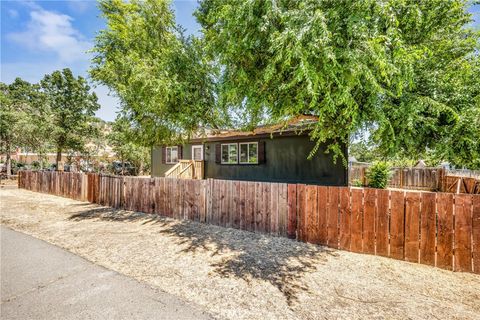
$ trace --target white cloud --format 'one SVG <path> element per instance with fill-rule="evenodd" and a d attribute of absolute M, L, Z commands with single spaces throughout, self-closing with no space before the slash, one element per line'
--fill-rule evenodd
<path fill-rule="evenodd" d="M 87 41 L 81 33 L 72 26 L 72 22 L 73 18 L 67 15 L 45 10 L 37 6 L 31 6 L 32 10 L 30 13 L 30 20 L 25 31 L 7 34 L 8 39 L 26 47 L 32 50 L 37 50 L 54 52 L 62 62 L 72 62 L 80 60 L 88 60 L 88 54 L 85 52 L 92 47 L 91 43 Z"/>

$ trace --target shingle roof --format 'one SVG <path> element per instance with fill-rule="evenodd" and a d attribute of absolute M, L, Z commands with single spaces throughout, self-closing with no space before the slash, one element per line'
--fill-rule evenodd
<path fill-rule="evenodd" d="M 232 130 L 211 131 L 199 136 L 195 137 L 191 140 L 223 140 L 230 138 L 236 138 L 253 137 L 263 135 L 289 133 L 294 132 L 298 134 L 303 133 L 308 130 L 318 121 L 318 116 L 302 115 L 290 119 L 290 120 L 272 125 L 259 126 L 250 131 L 236 130 L 232 129 Z"/>

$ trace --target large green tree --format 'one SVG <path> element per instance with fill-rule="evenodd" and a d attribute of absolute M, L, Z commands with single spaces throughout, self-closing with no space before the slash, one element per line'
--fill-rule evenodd
<path fill-rule="evenodd" d="M 6 158 L 7 174 L 11 174 L 11 161 L 10 154 L 19 147 L 25 147 L 40 154 L 45 154 L 49 146 L 48 134 L 51 129 L 51 124 L 48 106 L 45 102 L 45 97 L 39 90 L 39 86 L 17 78 L 9 85 L 0 82 L 0 146 L 1 152 L 6 154 Z"/>
<path fill-rule="evenodd" d="M 243 111 L 247 122 L 256 122 L 265 117 L 276 121 L 300 114 L 313 114 L 319 117 L 318 123 L 312 127 L 311 136 L 318 144 L 328 142 L 330 151 L 340 154 L 341 143 L 347 143 L 352 133 L 368 130 L 372 139 L 387 156 L 403 151 L 413 156 L 420 154 L 427 149 L 437 149 L 448 160 L 473 165 L 470 160 L 478 160 L 478 113 L 479 107 L 478 34 L 466 28 L 471 19 L 464 0 L 322 0 L 203 0 L 196 15 L 202 26 L 208 54 L 223 67 L 219 80 L 218 102 Z"/>
<path fill-rule="evenodd" d="M 61 71 L 55 71 L 51 74 L 46 75 L 40 82 L 42 90 L 45 95 L 52 114 L 52 118 L 53 128 L 49 135 L 50 139 L 52 140 L 57 152 L 56 165 L 61 160 L 62 152 L 66 150 L 82 151 L 85 144 L 91 136 L 95 134 L 95 126 L 90 126 L 90 122 L 95 113 L 100 107 L 97 101 L 97 97 L 95 93 L 91 92 L 90 87 L 85 79 L 79 76 L 75 78 L 70 69 L 64 69 Z"/>
<path fill-rule="evenodd" d="M 176 26 L 174 16 L 168 0 L 148 0 L 144 1 L 134 0 L 127 2 L 120 0 L 100 0 L 99 5 L 103 17 L 106 19 L 107 27 L 99 33 L 95 40 L 93 63 L 90 72 L 93 79 L 108 86 L 121 100 L 124 116 L 137 127 L 144 143 L 149 145 L 187 138 L 200 127 L 217 125 L 222 113 L 215 105 L 215 66 L 205 59 L 201 40 L 191 37 L 185 37 L 180 27 Z"/>

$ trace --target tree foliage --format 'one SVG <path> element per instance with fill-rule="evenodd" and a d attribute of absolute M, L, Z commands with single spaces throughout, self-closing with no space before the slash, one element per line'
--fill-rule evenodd
<path fill-rule="evenodd" d="M 218 125 L 222 111 L 217 108 L 214 97 L 215 87 L 214 77 L 216 68 L 206 60 L 201 40 L 191 37 L 185 37 L 180 27 L 176 26 L 173 13 L 169 1 L 159 0 L 134 1 L 125 2 L 121 0 L 100 0 L 99 5 L 108 27 L 101 31 L 96 38 L 93 51 L 95 55 L 90 73 L 93 79 L 108 86 L 121 100 L 124 115 L 138 128 L 144 144 L 149 145 L 188 137 L 200 127 Z"/>
<path fill-rule="evenodd" d="M 100 107 L 97 101 L 97 97 L 95 93 L 90 92 L 90 87 L 85 79 L 79 76 L 75 78 L 70 69 L 64 69 L 61 71 L 55 71 L 51 74 L 45 76 L 41 81 L 41 88 L 47 99 L 46 101 L 50 108 L 52 117 L 53 127 L 49 135 L 55 146 L 57 151 L 57 165 L 61 158 L 62 152 L 67 149 L 81 150 L 89 137 L 92 137 L 95 133 L 95 127 L 90 125 L 90 121 L 96 112 Z"/>
<path fill-rule="evenodd" d="M 112 124 L 112 129 L 108 136 L 108 141 L 113 148 L 113 150 L 122 163 L 129 162 L 133 164 L 139 174 L 142 174 L 144 170 L 148 169 L 150 165 L 150 148 L 143 146 L 142 142 L 138 140 L 138 134 L 137 136 L 138 129 L 134 128 L 129 120 L 120 114 Z"/>
<path fill-rule="evenodd" d="M 45 154 L 49 146 L 49 140 L 44 138 L 49 132 L 51 128 L 51 124 L 48 105 L 45 104 L 45 97 L 39 90 L 39 86 L 35 84 L 31 84 L 17 77 L 12 84 L 8 84 L 0 83 L 0 102 L 1 106 L 0 111 L 0 144 L 1 152 L 7 154 L 7 171 L 10 175 L 10 153 L 14 151 L 20 146 L 26 147 L 41 154 Z"/>
<path fill-rule="evenodd" d="M 472 18 L 466 9 L 467 0 L 322 0 L 202 0 L 195 16 L 202 27 L 202 37 L 185 37 L 180 27 L 176 25 L 169 1 L 163 0 L 101 0 L 99 5 L 108 26 L 95 39 L 94 57 L 90 73 L 95 80 L 106 85 L 121 98 L 124 115 L 137 130 L 137 137 L 146 145 L 169 142 L 190 136 L 201 127 L 223 127 L 233 118 L 237 125 L 251 127 L 261 122 L 280 122 L 297 115 L 308 114 L 318 116 L 318 122 L 310 127 L 310 137 L 317 143 L 312 155 L 323 142 L 328 145 L 327 151 L 343 157 L 342 148 L 357 132 L 368 132 L 369 144 L 376 146 L 379 157 L 386 159 L 402 157 L 417 158 L 425 154 L 463 166 L 478 167 L 480 155 L 479 103 L 479 34 L 467 28 Z"/>
<path fill-rule="evenodd" d="M 203 28 L 207 52 L 222 66 L 218 94 L 220 103 L 238 108 L 248 115 L 247 120 L 255 122 L 266 116 L 274 121 L 301 114 L 311 114 L 319 116 L 319 121 L 312 129 L 311 138 L 319 143 L 329 143 L 329 150 L 339 154 L 341 143 L 347 143 L 350 136 L 360 130 L 369 130 L 374 141 L 385 155 L 405 152 L 413 156 L 424 152 L 427 148 L 436 149 L 449 160 L 467 163 L 478 158 L 478 120 L 472 117 L 478 114 L 478 34 L 466 28 L 471 19 L 464 0 L 431 0 L 427 1 L 405 0 L 333 0 L 271 1 L 203 0 L 196 15 Z M 473 124 L 466 128 L 465 122 Z"/>

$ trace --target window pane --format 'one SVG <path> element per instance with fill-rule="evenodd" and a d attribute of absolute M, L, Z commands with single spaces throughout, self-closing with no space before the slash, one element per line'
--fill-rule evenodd
<path fill-rule="evenodd" d="M 202 160 L 202 148 L 200 147 L 193 147 L 193 160 Z"/>
<path fill-rule="evenodd" d="M 237 161 L 237 145 L 235 144 L 231 144 L 229 147 L 229 163 L 236 163 Z"/>
<path fill-rule="evenodd" d="M 248 162 L 248 145 L 246 144 L 240 144 L 240 161 L 241 163 L 245 163 Z"/>
<path fill-rule="evenodd" d="M 170 163 L 171 161 L 171 148 L 166 148 L 166 163 Z"/>
<path fill-rule="evenodd" d="M 253 144 L 249 144 L 248 153 L 249 154 L 248 161 L 250 163 L 257 163 L 258 161 L 258 147 L 257 143 L 251 143 Z"/>
<path fill-rule="evenodd" d="M 176 147 L 174 148 L 172 148 L 171 155 L 171 161 L 174 163 L 178 162 L 178 148 Z"/>
<path fill-rule="evenodd" d="M 222 162 L 227 163 L 228 163 L 228 147 L 230 146 L 226 145 L 222 145 L 221 148 L 222 159 L 221 157 Z"/>

